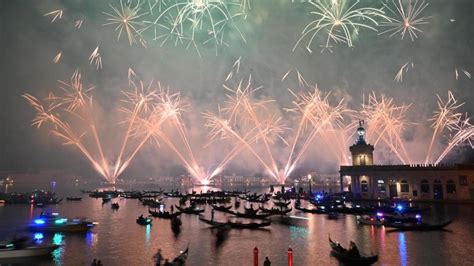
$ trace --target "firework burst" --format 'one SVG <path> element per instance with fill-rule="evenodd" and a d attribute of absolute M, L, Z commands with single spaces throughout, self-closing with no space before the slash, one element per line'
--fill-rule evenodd
<path fill-rule="evenodd" d="M 175 45 L 184 44 L 188 47 L 193 47 L 199 52 L 197 45 L 199 43 L 206 44 L 212 42 L 217 50 L 217 46 L 227 45 L 224 38 L 227 29 L 231 28 L 237 32 L 245 42 L 245 38 L 233 21 L 238 17 L 244 15 L 248 5 L 248 0 L 240 1 L 233 0 L 229 1 L 219 0 L 180 0 L 173 3 L 168 4 L 159 14 L 154 20 L 146 21 L 147 26 L 140 32 L 143 32 L 150 28 L 153 29 L 155 40 L 160 40 L 162 46 L 170 40 Z"/>
<path fill-rule="evenodd" d="M 398 2 L 392 0 L 391 3 L 384 3 L 385 8 L 390 11 L 392 15 L 388 21 L 381 22 L 380 26 L 387 28 L 389 28 L 378 34 L 389 34 L 390 38 L 396 35 L 400 35 L 402 41 L 408 33 L 409 37 L 413 41 L 423 32 L 420 28 L 420 26 L 428 24 L 429 17 L 423 17 L 422 14 L 428 5 L 424 0 L 419 1 L 417 0 L 410 0 L 406 1 L 398 0 Z M 406 4 L 402 3 L 405 2 Z"/>
<path fill-rule="evenodd" d="M 308 24 L 303 30 L 293 49 L 294 52 L 296 48 L 301 42 L 306 42 L 305 48 L 312 54 L 311 46 L 315 37 L 319 34 L 325 35 L 326 42 L 322 45 L 323 49 L 327 49 L 331 50 L 333 44 L 344 43 L 349 47 L 353 47 L 353 36 L 357 35 L 360 27 L 361 28 L 377 31 L 376 26 L 379 25 L 378 19 L 386 20 L 388 19 L 385 15 L 382 9 L 367 7 L 359 7 L 359 0 L 352 3 L 348 3 L 344 0 L 310 0 L 309 2 L 315 9 L 309 13 L 317 18 Z"/>
<path fill-rule="evenodd" d="M 114 183 L 128 166 L 132 160 L 151 135 L 133 134 L 135 128 L 141 125 L 141 121 L 147 121 L 151 124 L 156 116 L 162 116 L 161 107 L 150 107 L 156 105 L 156 92 L 149 87 L 138 89 L 132 92 L 124 92 L 125 97 L 124 106 L 120 109 L 127 114 L 120 124 L 126 124 L 127 128 L 124 137 L 119 145 L 120 149 L 115 160 L 111 160 L 112 156 L 106 152 L 103 140 L 100 136 L 94 110 L 94 104 L 91 93 L 94 87 L 85 87 L 82 82 L 81 75 L 77 70 L 72 76 L 70 82 L 59 82 L 59 95 L 51 93 L 42 100 L 28 94 L 23 95 L 26 101 L 35 109 L 36 115 L 32 122 L 32 126 L 41 127 L 47 124 L 51 125 L 50 131 L 52 135 L 61 140 L 64 145 L 70 145 L 76 147 L 87 159 L 98 173 L 110 183 Z M 110 146 L 107 150 L 111 151 Z"/>
<path fill-rule="evenodd" d="M 107 23 L 103 24 L 104 26 L 111 25 L 116 27 L 114 29 L 117 33 L 117 39 L 118 41 L 121 37 L 124 32 L 127 36 L 130 45 L 137 43 L 137 36 L 140 41 L 139 31 L 144 25 L 141 19 L 148 12 L 141 12 L 141 2 L 138 0 L 134 6 L 130 0 L 125 6 L 123 2 L 124 1 L 120 0 L 120 6 L 116 7 L 109 5 L 113 12 L 103 12 L 107 17 Z"/>
<path fill-rule="evenodd" d="M 408 124 L 406 117 L 406 113 L 411 105 L 396 105 L 392 98 L 382 95 L 379 97 L 374 93 L 369 95 L 367 104 L 363 104 L 360 118 L 368 123 L 368 130 L 367 139 L 376 145 L 380 142 L 384 142 L 403 164 L 411 163 L 410 157 L 405 147 L 405 144 L 401 138 L 401 136 L 405 130 Z"/>

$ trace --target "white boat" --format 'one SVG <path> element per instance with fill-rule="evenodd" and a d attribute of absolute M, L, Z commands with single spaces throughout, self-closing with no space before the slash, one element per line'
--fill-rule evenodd
<path fill-rule="evenodd" d="M 52 251 L 61 246 L 52 244 L 50 245 L 34 245 L 19 249 L 16 249 L 13 244 L 9 244 L 0 246 L 0 259 L 24 258 L 27 257 L 34 257 L 50 255 Z"/>

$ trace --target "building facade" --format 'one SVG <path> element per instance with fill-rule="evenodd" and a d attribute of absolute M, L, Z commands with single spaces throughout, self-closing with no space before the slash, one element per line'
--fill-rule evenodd
<path fill-rule="evenodd" d="M 365 131 L 362 125 L 357 130 L 357 139 L 355 144 L 350 147 L 353 164 L 353 166 L 340 166 L 340 176 L 341 190 L 345 190 L 343 186 L 343 181 L 348 179 L 349 185 L 347 190 L 351 191 L 355 197 L 359 197 L 365 199 L 376 199 L 399 198 L 422 200 L 474 200 L 474 165 L 463 165 L 459 164 L 451 165 L 374 165 L 373 151 L 375 147 L 365 142 Z"/>

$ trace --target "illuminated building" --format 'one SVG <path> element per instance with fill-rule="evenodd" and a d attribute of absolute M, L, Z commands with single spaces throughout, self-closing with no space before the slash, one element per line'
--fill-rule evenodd
<path fill-rule="evenodd" d="M 420 200 L 474 200 L 474 165 L 464 165 L 460 164 L 448 165 L 433 165 L 429 164 L 425 165 L 375 165 L 373 156 L 374 146 L 365 142 L 365 129 L 361 125 L 357 130 L 357 139 L 355 144 L 350 147 L 352 159 L 352 166 L 340 166 L 340 172 L 341 190 L 344 190 L 343 185 L 343 179 L 349 179 L 349 184 L 348 188 L 356 198 L 369 199 L 402 198 Z"/>

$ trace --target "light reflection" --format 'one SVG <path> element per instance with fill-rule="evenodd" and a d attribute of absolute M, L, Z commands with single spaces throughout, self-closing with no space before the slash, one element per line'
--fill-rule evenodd
<path fill-rule="evenodd" d="M 33 217 L 34 209 L 34 205 L 32 204 L 30 204 L 29 218 L 32 219 Z"/>
<path fill-rule="evenodd" d="M 93 232 L 88 231 L 86 235 L 86 242 L 87 246 L 91 247 L 93 246 L 95 241 L 94 240 L 95 236 Z"/>
<path fill-rule="evenodd" d="M 41 244 L 43 241 L 44 237 L 43 233 L 35 233 L 33 237 L 33 240 L 36 242 L 34 243 Z"/>
<path fill-rule="evenodd" d="M 146 226 L 146 243 L 149 243 L 150 239 L 151 231 L 151 225 L 149 224 L 147 225 Z"/>
<path fill-rule="evenodd" d="M 402 266 L 406 266 L 407 264 L 407 253 L 406 246 L 405 233 L 400 233 L 399 236 L 399 247 L 400 265 Z"/>
<path fill-rule="evenodd" d="M 289 227 L 290 231 L 290 235 L 292 240 L 299 239 L 307 239 L 308 237 L 308 229 L 305 227 L 291 226 Z"/>
<path fill-rule="evenodd" d="M 61 265 L 61 258 L 64 251 L 64 247 L 62 244 L 64 235 L 59 233 L 55 233 L 52 240 L 54 245 L 61 245 L 60 247 L 55 250 L 51 253 L 54 261 L 56 265 Z"/>

